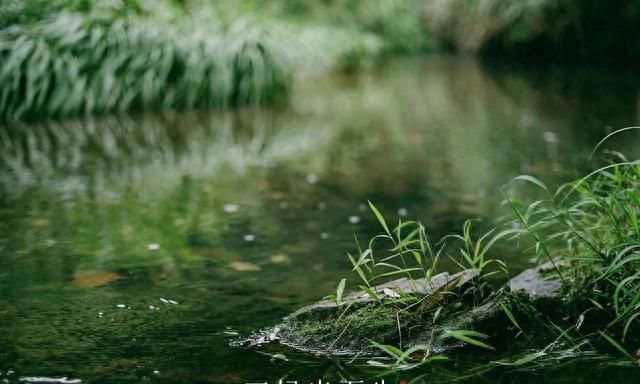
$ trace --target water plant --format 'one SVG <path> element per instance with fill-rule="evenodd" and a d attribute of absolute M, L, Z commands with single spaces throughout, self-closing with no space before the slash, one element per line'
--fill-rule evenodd
<path fill-rule="evenodd" d="M 512 361 L 498 360 L 496 364 L 520 366 L 544 359 L 557 359 L 560 352 L 567 354 L 614 351 L 628 359 L 635 360 L 633 353 L 640 345 L 637 333 L 640 311 L 640 160 L 630 160 L 618 152 L 608 152 L 609 164 L 553 191 L 537 178 L 527 175 L 517 177 L 509 184 L 531 184 L 543 192 L 542 198 L 526 203 L 505 192 L 505 206 L 512 211 L 513 218 L 504 223 L 506 229 L 496 233 L 492 231 L 477 237 L 472 233 L 472 221 L 466 221 L 461 234 L 448 235 L 434 247 L 428 240 L 424 226 L 416 221 L 401 221 L 391 230 L 384 217 L 373 204 L 368 203 L 384 232 L 371 238 L 364 251 L 357 241 L 358 254 L 349 257 L 355 271 L 364 283 L 359 289 L 375 298 L 378 305 L 393 305 L 399 313 L 408 310 L 426 298 L 414 297 L 401 308 L 393 295 L 386 295 L 386 299 L 380 300 L 372 283 L 402 275 L 414 282 L 422 278 L 430 281 L 438 271 L 443 258 L 453 261 L 454 268 L 479 270 L 479 280 L 473 282 L 470 289 L 473 298 L 470 309 L 482 304 L 488 296 L 498 300 L 498 309 L 517 332 L 507 337 L 527 336 L 519 342 L 532 350 Z M 499 271 L 508 275 L 507 263 L 487 257 L 489 250 L 500 241 L 514 245 L 523 253 L 532 252 L 537 259 L 553 267 L 546 272 L 562 283 L 562 299 L 566 306 L 560 317 L 544 312 L 543 306 L 531 306 L 528 298 L 504 288 L 495 291 L 496 281 L 487 281 Z M 414 345 L 403 352 L 402 345 L 382 344 L 373 340 L 373 346 L 396 360 L 391 365 L 373 361 L 374 366 L 398 369 L 414 368 L 431 357 L 434 334 L 428 343 Z M 452 339 L 477 348 L 494 351 L 488 335 L 476 329 L 448 328 L 445 321 L 444 330 L 438 334 L 440 339 Z M 436 319 L 447 306 L 438 302 L 427 310 Z M 453 239 L 462 242 L 462 246 L 453 248 L 446 242 Z M 420 311 L 418 324 L 430 322 Z M 619 130 L 606 138 L 634 129 L 636 127 Z M 381 242 L 387 243 L 388 247 L 381 256 Z M 461 292 L 456 300 L 463 300 L 468 293 Z M 403 333 L 398 319 L 398 335 Z"/>

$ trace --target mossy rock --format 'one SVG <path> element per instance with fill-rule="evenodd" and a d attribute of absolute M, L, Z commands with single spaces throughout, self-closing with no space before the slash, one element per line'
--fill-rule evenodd
<path fill-rule="evenodd" d="M 448 330 L 474 330 L 504 340 L 506 333 L 518 331 L 503 309 L 506 305 L 517 316 L 524 319 L 534 318 L 533 313 L 550 307 L 556 309 L 563 306 L 548 306 L 562 300 L 562 284 L 551 274 L 543 273 L 553 266 L 548 263 L 525 271 L 513 278 L 502 288 L 484 297 L 479 296 L 477 270 L 467 270 L 454 274 L 443 273 L 435 276 L 430 280 L 421 279 L 411 280 L 405 278 L 392 281 L 372 288 L 376 293 L 377 299 L 363 292 L 352 292 L 346 295 L 341 303 L 325 300 L 303 307 L 283 319 L 282 323 L 258 332 L 246 339 L 238 340 L 234 344 L 254 347 L 275 342 L 300 351 L 329 355 L 381 354 L 379 350 L 372 347 L 373 342 L 405 348 L 417 345 L 431 345 L 434 352 L 442 352 L 467 345 L 455 339 L 443 337 Z"/>

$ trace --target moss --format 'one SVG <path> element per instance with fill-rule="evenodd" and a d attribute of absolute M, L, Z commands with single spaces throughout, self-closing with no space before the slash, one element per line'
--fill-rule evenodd
<path fill-rule="evenodd" d="M 400 322 L 400 328 L 404 329 L 419 324 L 419 317 L 411 313 L 387 304 L 372 303 L 368 305 L 346 309 L 342 311 L 322 311 L 322 315 L 308 316 L 297 316 L 287 319 L 283 325 L 280 335 L 282 343 L 304 350 L 317 352 L 346 353 L 355 353 L 369 348 L 372 341 L 385 344 L 394 344 L 399 340 L 398 329 L 398 318 Z"/>

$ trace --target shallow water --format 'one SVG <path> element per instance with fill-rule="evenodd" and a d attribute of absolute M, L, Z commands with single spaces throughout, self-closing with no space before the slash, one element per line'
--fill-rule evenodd
<path fill-rule="evenodd" d="M 354 249 L 353 234 L 365 239 L 380 230 L 365 204 L 370 200 L 393 222 L 400 216 L 423 220 L 433 239 L 458 230 L 466 217 L 480 218 L 479 229 L 492 228 L 506 212 L 500 205 L 501 190 L 526 196 L 530 191 L 506 182 L 521 173 L 534 174 L 555 186 L 594 166 L 586 158 L 599 139 L 611 130 L 638 123 L 638 82 L 613 73 L 487 69 L 468 59 L 436 58 L 393 62 L 359 75 L 307 80 L 295 90 L 290 108 L 126 116 L 4 126 L 0 131 L 0 380 L 66 377 L 92 383 L 183 382 L 231 383 L 293 381 L 304 383 L 348 379 L 380 381 L 385 373 L 364 368 L 363 363 L 317 358 L 281 350 L 290 361 L 270 358 L 274 350 L 257 351 L 230 348 L 229 340 L 274 323 L 293 309 L 332 293 L 342 276 L 356 283 L 345 253 Z M 419 371 L 385 376 L 386 384 L 417 377 L 426 382 L 472 381 L 573 382 L 631 381 L 640 376 L 638 369 L 614 359 L 586 356 L 523 372 L 464 359 L 435 365 Z M 517 271 L 530 265 L 529 255 L 514 254 L 506 246 L 493 252 Z M 636 134 L 609 142 L 617 150 L 638 150 Z"/>

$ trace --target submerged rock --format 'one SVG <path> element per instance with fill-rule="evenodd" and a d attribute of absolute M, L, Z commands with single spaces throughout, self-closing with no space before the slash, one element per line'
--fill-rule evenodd
<path fill-rule="evenodd" d="M 489 295 L 483 295 L 478 280 L 478 271 L 469 269 L 455 274 L 442 273 L 431 278 L 412 280 L 404 278 L 385 283 L 371 288 L 375 296 L 359 291 L 346 294 L 341 303 L 326 299 L 304 307 L 285 317 L 280 324 L 256 333 L 247 339 L 237 341 L 232 344 L 253 347 L 276 342 L 301 351 L 331 355 L 380 354 L 378 350 L 371 347 L 373 342 L 407 348 L 416 345 L 430 345 L 434 351 L 439 352 L 466 345 L 456 339 L 443 337 L 448 330 L 474 330 L 491 336 L 498 335 L 513 326 L 504 311 L 505 304 L 512 307 L 513 312 L 519 314 L 534 307 L 539 299 L 559 300 L 562 285 L 556 278 L 543 276 L 553 266 L 548 263 L 525 271 L 513 278 L 501 289 Z M 511 306 L 510 297 L 524 298 L 525 305 Z"/>

